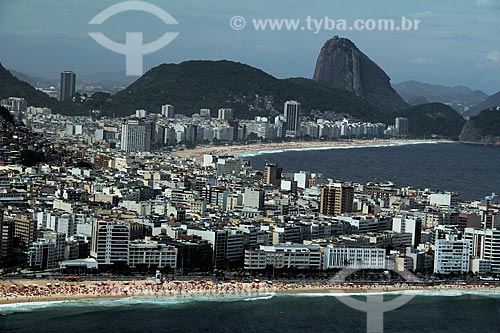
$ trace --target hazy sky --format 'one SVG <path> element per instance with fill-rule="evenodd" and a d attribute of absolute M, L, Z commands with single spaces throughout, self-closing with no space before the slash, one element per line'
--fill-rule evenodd
<path fill-rule="evenodd" d="M 153 15 L 136 11 L 118 14 L 97 28 L 112 40 L 124 42 L 126 32 L 143 31 L 146 42 L 153 41 L 168 31 L 179 32 L 178 37 L 163 49 L 144 57 L 145 69 L 164 63 L 176 63 L 192 59 L 227 59 L 242 62 L 259 68 L 277 77 L 312 76 L 317 55 L 324 41 L 334 35 L 347 36 L 365 53 L 383 68 L 395 83 L 412 79 L 424 82 L 448 85 L 464 85 L 490 93 L 500 91 L 500 0 L 352 0 L 348 1 L 326 0 L 231 0 L 148 0 L 169 13 L 178 21 L 179 25 L 166 25 Z M 51 78 L 57 77 L 59 72 L 66 69 L 75 70 L 78 75 L 99 72 L 116 72 L 125 70 L 125 56 L 111 52 L 98 44 L 87 34 L 98 29 L 87 24 L 94 16 L 107 7 L 121 1 L 84 0 L 0 0 L 0 62 L 5 66 L 28 74 Z M 402 16 L 421 19 L 419 31 L 322 31 L 316 34 L 311 31 L 256 31 L 250 26 L 253 18 L 287 18 L 304 20 L 308 16 L 318 19 L 325 17 L 348 20 L 393 18 L 397 20 Z M 230 28 L 229 21 L 234 15 L 242 15 L 247 21 L 247 27 L 239 32 Z"/>

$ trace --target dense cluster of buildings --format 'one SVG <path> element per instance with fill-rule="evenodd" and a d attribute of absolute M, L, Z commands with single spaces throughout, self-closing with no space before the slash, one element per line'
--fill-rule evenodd
<path fill-rule="evenodd" d="M 273 123 L 261 118 L 250 121 L 237 121 L 232 109 L 220 108 L 216 119 L 212 119 L 210 110 L 204 109 L 190 118 L 176 115 L 172 105 L 163 106 L 160 114 L 149 114 L 144 110 L 137 110 L 135 117 L 94 121 L 89 118 L 54 115 L 47 109 L 27 106 L 20 101 L 11 100 L 12 109 L 32 133 L 42 133 L 51 145 L 64 151 L 58 163 L 40 163 L 30 167 L 4 161 L 0 166 L 0 260 L 5 266 L 16 259 L 15 264 L 33 269 L 162 269 L 181 272 L 245 269 L 251 271 L 274 270 L 326 270 L 350 267 L 365 269 L 394 269 L 442 274 L 475 272 L 479 274 L 500 273 L 500 222 L 496 196 L 475 202 L 460 202 L 458 193 L 437 193 L 428 189 L 398 188 L 391 184 L 358 184 L 327 178 L 320 174 L 304 171 L 293 173 L 286 172 L 286 166 L 268 164 L 262 169 L 256 169 L 245 158 L 205 154 L 202 159 L 178 157 L 161 147 L 181 143 L 219 140 L 223 142 L 248 137 L 252 132 L 263 138 L 271 132 L 281 137 L 297 138 L 307 133 L 312 137 L 322 137 L 329 130 L 341 136 L 383 134 L 386 125 L 348 122 L 301 122 L 299 102 L 286 101 L 283 115 L 277 116 Z M 409 123 L 403 118 L 398 118 L 394 127 L 399 135 L 406 135 Z"/>
<path fill-rule="evenodd" d="M 81 136 L 84 142 L 105 143 L 112 147 L 117 147 L 126 152 L 150 152 L 166 147 L 174 147 L 180 144 L 215 144 L 264 140 L 265 141 L 276 141 L 302 139 L 343 139 L 364 138 L 407 137 L 409 123 L 407 118 L 396 117 L 394 126 L 387 126 L 381 123 L 370 123 L 354 121 L 346 119 L 336 121 L 321 119 L 312 120 L 300 114 L 300 103 L 296 101 L 287 101 L 284 106 L 284 113 L 275 117 L 259 116 L 251 120 L 235 120 L 233 110 L 229 108 L 219 108 L 214 119 L 210 109 L 204 109 L 190 117 L 177 114 L 173 105 L 164 104 L 158 114 L 149 113 L 145 110 L 136 110 L 135 115 L 127 118 L 114 118 L 96 122 L 87 117 L 75 117 L 68 119 L 52 113 L 49 108 L 28 107 L 26 100 L 22 98 L 11 97 L 0 101 L 0 105 L 10 111 L 18 123 L 22 122 L 41 132 L 46 130 L 45 125 L 48 122 L 54 123 L 53 129 L 61 132 L 53 134 L 70 136 Z M 74 72 L 62 72 L 61 77 L 61 100 L 70 99 L 74 94 Z"/>

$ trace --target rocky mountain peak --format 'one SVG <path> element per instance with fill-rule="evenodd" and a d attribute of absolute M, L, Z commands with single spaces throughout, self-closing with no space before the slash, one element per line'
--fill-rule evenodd
<path fill-rule="evenodd" d="M 326 83 L 336 88 L 347 90 L 352 92 L 359 96 L 364 98 L 373 105 L 394 110 L 407 106 L 403 100 L 390 85 L 390 77 L 374 62 L 356 47 L 354 43 L 348 39 L 335 36 L 325 42 L 317 59 L 316 66 L 313 78 L 314 80 Z"/>

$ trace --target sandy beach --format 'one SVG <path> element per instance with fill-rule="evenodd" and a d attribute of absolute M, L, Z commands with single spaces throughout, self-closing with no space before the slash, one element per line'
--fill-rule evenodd
<path fill-rule="evenodd" d="M 50 280 L 6 280 L 0 281 L 0 304 L 10 304 L 32 302 L 70 301 L 104 299 L 115 299 L 133 297 L 194 296 L 198 295 L 203 296 L 232 295 L 285 294 L 342 294 L 347 293 L 352 294 L 393 292 L 410 291 L 428 292 L 445 291 L 463 291 L 467 292 L 500 291 L 500 286 L 496 285 L 476 284 L 463 285 L 459 284 L 445 284 L 433 286 L 411 286 L 404 284 L 383 285 L 379 284 L 354 284 L 350 283 L 334 284 L 324 281 L 311 283 L 309 282 L 285 283 L 278 281 L 256 281 L 244 283 L 240 282 L 188 281 L 166 281 L 162 283 L 157 283 L 151 280 L 119 281 L 95 281 L 73 282 Z"/>
<path fill-rule="evenodd" d="M 439 143 L 449 143 L 453 141 L 445 140 L 403 140 L 389 139 L 387 140 L 362 140 L 340 141 L 309 141 L 274 143 L 266 143 L 243 145 L 211 146 L 201 146 L 194 149 L 177 150 L 171 153 L 173 156 L 187 159 L 193 159 L 201 160 L 204 154 L 223 155 L 246 155 L 244 154 L 266 151 L 303 150 L 307 149 L 314 150 L 344 147 L 370 147 L 398 145 L 424 144 Z"/>

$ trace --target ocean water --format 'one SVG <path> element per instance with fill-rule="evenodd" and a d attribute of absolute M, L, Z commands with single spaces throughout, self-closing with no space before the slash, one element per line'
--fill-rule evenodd
<path fill-rule="evenodd" d="M 112 300 L 77 301 L 68 303 L 37 303 L 0 306 L 0 332 L 187 332 L 366 332 L 366 314 L 352 309 L 342 303 L 330 294 L 292 295 L 278 295 L 183 297 L 135 298 Z M 500 293 L 468 293 L 445 291 L 446 292 L 419 293 L 407 304 L 384 315 L 384 332 L 499 332 L 500 324 Z"/>
<path fill-rule="evenodd" d="M 463 200 L 473 200 L 480 199 L 494 192 L 500 194 L 500 147 L 453 143 L 438 143 L 434 144 L 419 144 L 367 147 L 360 146 L 351 148 L 345 147 L 332 149 L 264 152 L 244 154 L 244 158 L 250 160 L 254 167 L 262 169 L 266 163 L 275 163 L 282 167 L 285 172 L 297 172 L 301 170 L 321 173 L 325 176 L 345 181 L 364 183 L 371 181 L 392 181 L 398 186 L 410 186 L 445 191 L 459 191 Z"/>

